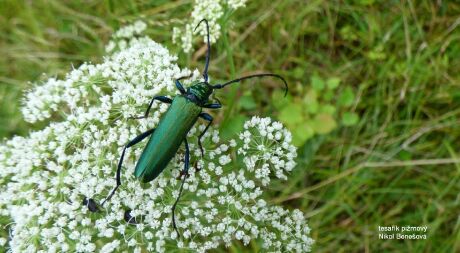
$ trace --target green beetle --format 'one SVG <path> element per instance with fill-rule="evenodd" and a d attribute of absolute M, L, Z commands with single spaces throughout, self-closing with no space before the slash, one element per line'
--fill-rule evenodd
<path fill-rule="evenodd" d="M 288 88 L 287 82 L 280 75 L 268 73 L 245 76 L 222 84 L 210 85 L 208 82 L 208 70 L 210 55 L 210 50 L 209 27 L 207 20 L 203 19 L 198 23 L 197 27 L 204 21 L 207 29 L 207 50 L 205 67 L 203 73 L 204 81 L 194 81 L 186 91 L 178 78 L 175 83 L 177 88 L 181 94 L 171 99 L 165 96 L 156 96 L 152 98 L 144 115 L 136 119 L 148 117 L 151 108 L 154 101 L 157 100 L 171 105 L 161 119 L 156 129 L 152 129 L 141 134 L 125 145 L 119 161 L 116 176 L 116 186 L 106 199 L 102 202 L 101 206 L 112 197 L 121 184 L 121 169 L 126 149 L 138 143 L 147 137 L 151 136 L 140 157 L 136 165 L 134 175 L 143 182 L 148 182 L 154 180 L 163 171 L 174 156 L 183 142 L 185 146 L 185 153 L 184 168 L 181 173 L 182 181 L 180 188 L 179 194 L 172 208 L 172 216 L 173 226 L 178 235 L 175 219 L 175 208 L 180 198 L 185 180 L 189 169 L 190 159 L 190 152 L 186 136 L 197 120 L 201 118 L 209 122 L 199 137 L 198 142 L 202 158 L 203 156 L 203 151 L 201 139 L 206 132 L 214 119 L 208 113 L 202 112 L 202 108 L 216 109 L 221 108 L 220 102 L 211 104 L 209 98 L 214 89 L 221 89 L 230 84 L 251 78 L 258 77 L 270 76 L 278 78 L 282 80 L 285 86 L 285 95 L 287 94 Z M 85 199 L 84 204 L 88 206 L 89 210 L 94 212 L 98 210 L 96 203 L 91 199 Z M 130 223 L 136 223 L 127 210 L 125 213 L 125 220 Z"/>

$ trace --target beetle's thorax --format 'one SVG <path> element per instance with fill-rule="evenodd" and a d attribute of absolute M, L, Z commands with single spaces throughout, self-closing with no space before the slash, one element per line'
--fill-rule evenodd
<path fill-rule="evenodd" d="M 187 90 L 185 96 L 186 97 L 195 103 L 199 105 L 204 105 L 208 100 L 213 91 L 211 86 L 207 83 L 199 81 L 195 81 Z"/>

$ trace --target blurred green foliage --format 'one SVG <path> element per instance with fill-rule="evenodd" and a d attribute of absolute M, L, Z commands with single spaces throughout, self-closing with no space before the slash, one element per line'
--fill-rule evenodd
<path fill-rule="evenodd" d="M 275 108 L 279 111 L 279 120 L 287 126 L 293 134 L 293 141 L 295 145 L 301 146 L 308 140 L 318 134 L 327 134 L 336 129 L 339 123 L 345 126 L 352 126 L 358 123 L 359 117 L 356 113 L 349 111 L 355 100 L 355 95 L 353 89 L 348 86 L 340 85 L 341 81 L 340 78 L 332 77 L 325 79 L 314 73 L 307 85 L 302 87 L 302 91 L 303 97 L 289 97 L 283 100 L 283 93 L 278 91 L 271 93 Z"/>
<path fill-rule="evenodd" d="M 241 128 L 241 123 L 251 115 L 271 116 L 283 122 L 293 131 L 295 144 L 299 146 L 298 166 L 287 181 L 271 184 L 271 202 L 303 210 L 309 219 L 318 252 L 460 252 L 460 222 L 459 217 L 460 165 L 454 162 L 460 157 L 460 109 L 460 24 L 458 16 L 460 3 L 453 1 L 388 1 L 356 0 L 350 1 L 300 0 L 248 1 L 247 7 L 222 19 L 223 37 L 213 45 L 210 74 L 216 82 L 259 71 L 275 72 L 285 76 L 291 87 L 285 100 L 279 82 L 269 79 L 252 80 L 215 94 L 225 104 L 223 109 L 212 113 L 227 139 Z M 142 17 L 150 23 L 149 33 L 156 41 L 167 44 L 171 50 L 178 53 L 181 66 L 203 68 L 203 45 L 199 44 L 191 56 L 179 52 L 179 48 L 171 44 L 171 28 L 179 24 L 179 20 L 189 15 L 192 1 L 78 1 L 37 0 L 33 1 L 1 1 L 0 9 L 0 136 L 25 135 L 32 129 L 43 127 L 24 123 L 19 112 L 22 90 L 32 87 L 27 81 L 45 80 L 41 73 L 51 76 L 61 76 L 69 70 L 71 65 L 77 66 L 84 61 L 100 62 L 105 44 L 114 28 Z M 428 225 L 428 240 L 379 240 L 377 226 L 392 225 Z M 239 244 L 229 248 L 231 252 L 259 252 L 260 246 L 253 242 L 248 249 Z"/>

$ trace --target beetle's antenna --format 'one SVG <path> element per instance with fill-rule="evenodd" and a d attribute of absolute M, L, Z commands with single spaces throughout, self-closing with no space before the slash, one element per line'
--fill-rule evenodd
<path fill-rule="evenodd" d="M 215 89 L 220 89 L 228 85 L 233 83 L 240 82 L 240 81 L 256 77 L 263 77 L 267 76 L 276 77 L 282 80 L 285 86 L 285 95 L 283 96 L 286 96 L 288 91 L 288 85 L 284 78 L 282 76 L 275 74 L 269 73 L 266 73 L 262 74 L 258 74 L 246 76 L 229 81 L 223 84 L 218 84 L 211 86 Z"/>
<path fill-rule="evenodd" d="M 203 76 L 206 84 L 208 81 L 208 69 L 210 58 L 210 43 L 209 26 L 208 22 L 206 19 L 202 19 L 195 28 L 194 31 L 195 32 L 196 30 L 202 22 L 205 22 L 206 26 L 207 34 L 207 47 L 206 58 L 205 67 L 203 72 Z"/>

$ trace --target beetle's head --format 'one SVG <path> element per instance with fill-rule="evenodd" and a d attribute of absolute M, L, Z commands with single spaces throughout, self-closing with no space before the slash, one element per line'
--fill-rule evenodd
<path fill-rule="evenodd" d="M 287 83 L 283 77 L 279 75 L 270 73 L 256 74 L 246 76 L 242 77 L 220 84 L 210 85 L 208 82 L 208 69 L 210 57 L 210 48 L 209 27 L 208 22 L 205 18 L 198 23 L 195 29 L 203 22 L 206 24 L 207 38 L 207 47 L 205 67 L 203 73 L 204 82 L 200 81 L 196 81 L 192 83 L 192 85 L 188 88 L 187 93 L 193 97 L 201 105 L 205 104 L 208 100 L 214 89 L 221 89 L 228 85 L 233 83 L 237 83 L 244 80 L 259 77 L 264 77 L 269 76 L 278 78 L 282 80 L 285 86 L 285 97 L 288 91 L 288 87 Z"/>
<path fill-rule="evenodd" d="M 202 103 L 203 103 L 207 102 L 209 97 L 212 93 L 213 91 L 213 87 L 206 82 L 200 81 L 195 81 L 187 88 L 187 92 L 188 94 L 192 94 Z"/>

